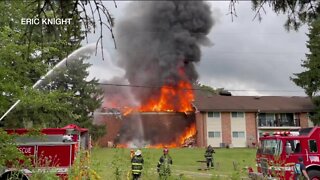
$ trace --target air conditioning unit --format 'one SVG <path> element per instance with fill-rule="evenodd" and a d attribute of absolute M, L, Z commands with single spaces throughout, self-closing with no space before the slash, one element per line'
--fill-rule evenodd
<path fill-rule="evenodd" d="M 226 144 L 224 143 L 220 143 L 220 147 L 223 148 L 227 147 L 226 146 Z"/>

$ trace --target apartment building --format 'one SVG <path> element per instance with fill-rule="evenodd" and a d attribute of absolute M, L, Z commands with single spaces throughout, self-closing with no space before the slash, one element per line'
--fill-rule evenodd
<path fill-rule="evenodd" d="M 195 116 L 197 132 L 197 145 L 200 147 L 211 145 L 215 147 L 248 147 L 256 145 L 260 136 L 265 132 L 284 131 L 290 130 L 293 131 L 297 131 L 301 128 L 310 127 L 313 125 L 309 118 L 309 114 L 315 109 L 311 101 L 308 97 L 301 97 L 295 96 L 291 97 L 279 96 L 233 96 L 209 95 L 203 92 L 197 92 L 196 99 L 193 104 L 195 109 Z"/>

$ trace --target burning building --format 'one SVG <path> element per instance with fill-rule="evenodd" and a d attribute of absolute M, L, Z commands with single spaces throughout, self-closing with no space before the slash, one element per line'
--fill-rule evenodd
<path fill-rule="evenodd" d="M 195 145 L 195 139 L 196 133 L 194 108 L 192 107 L 193 93 L 192 89 L 182 89 L 170 87 L 164 87 L 160 89 L 162 93 L 157 99 L 150 99 L 149 103 L 143 105 L 138 107 L 118 106 L 111 108 L 106 108 L 96 115 L 100 122 L 107 124 L 107 134 L 102 143 L 103 145 L 107 145 L 109 141 L 110 143 L 122 147 L 164 147 L 162 146 L 172 147 L 191 146 Z M 171 100 L 175 98 L 176 103 L 172 105 Z M 110 99 L 106 102 L 115 102 Z M 117 99 L 119 97 L 113 96 Z"/>
<path fill-rule="evenodd" d="M 116 109 L 122 115 L 120 120 L 121 128 L 114 135 L 116 144 L 126 144 L 131 143 L 149 146 L 157 146 L 161 145 L 174 146 L 182 146 L 188 138 L 191 144 L 190 138 L 195 135 L 195 117 L 192 105 L 194 98 L 193 85 L 198 78 L 195 66 L 200 60 L 201 53 L 200 45 L 211 45 L 210 41 L 207 36 L 214 23 L 211 13 L 210 7 L 205 1 L 145 1 L 143 2 L 133 2 L 128 5 L 126 11 L 127 15 L 117 23 L 115 34 L 118 46 L 119 57 L 117 65 L 125 71 L 124 77 L 117 77 L 109 81 L 113 84 L 126 84 L 129 86 L 105 86 L 105 97 L 103 107 L 107 112 L 111 109 Z M 108 124 L 110 133 L 116 125 L 112 124 Z"/>
<path fill-rule="evenodd" d="M 301 127 L 309 127 L 308 115 L 313 109 L 310 99 L 301 97 L 245 97 L 210 95 L 196 96 L 193 87 L 198 78 L 195 65 L 200 62 L 201 52 L 200 45 L 211 45 L 207 37 L 214 22 L 212 18 L 210 7 L 206 2 L 200 1 L 145 1 L 129 3 L 124 18 L 117 23 L 115 32 L 119 55 L 118 66 L 123 69 L 126 74 L 122 77 L 116 77 L 104 83 L 111 86 L 104 86 L 105 92 L 103 110 L 97 117 L 100 121 L 107 124 L 107 134 L 104 140 L 112 142 L 121 146 L 160 147 L 164 146 L 175 147 L 187 146 L 195 144 L 200 147 L 211 145 L 215 147 L 244 147 L 256 145 L 261 133 L 276 130 L 296 130 Z"/>

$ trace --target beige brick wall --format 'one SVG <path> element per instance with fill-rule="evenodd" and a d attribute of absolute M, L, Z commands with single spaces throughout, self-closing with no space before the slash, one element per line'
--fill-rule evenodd
<path fill-rule="evenodd" d="M 221 123 L 222 127 L 221 125 L 222 131 L 222 142 L 229 145 L 230 143 L 231 145 L 231 122 L 230 118 L 231 116 L 229 112 L 221 112 L 221 121 L 222 121 Z"/>
<path fill-rule="evenodd" d="M 246 139 L 247 145 L 252 146 L 253 146 L 252 142 L 253 143 L 257 144 L 257 134 L 256 119 L 256 115 L 253 111 L 252 113 L 246 113 L 245 116 L 245 129 Z M 207 146 L 207 127 L 208 129 L 206 120 L 207 113 L 196 113 L 196 117 L 197 139 L 197 143 L 198 147 L 203 147 Z M 222 143 L 224 143 L 227 145 L 232 144 L 231 123 L 231 113 L 229 112 L 221 112 L 221 129 Z M 310 127 L 309 126 L 308 117 L 308 113 L 301 113 L 300 116 L 300 124 L 302 128 Z"/>
<path fill-rule="evenodd" d="M 256 118 L 256 114 L 254 113 L 246 113 L 245 118 L 246 116 L 246 131 L 247 137 L 246 135 L 247 140 L 247 144 L 250 146 L 253 146 L 252 142 L 253 143 L 257 144 L 257 135 Z"/>
<path fill-rule="evenodd" d="M 220 147 L 220 143 L 222 142 L 222 137 L 221 132 L 222 134 L 221 125 L 221 113 L 219 117 L 208 117 L 208 113 L 205 114 L 206 124 L 206 143 L 208 145 L 210 145 L 214 147 Z M 209 131 L 220 132 L 220 137 L 209 137 Z"/>

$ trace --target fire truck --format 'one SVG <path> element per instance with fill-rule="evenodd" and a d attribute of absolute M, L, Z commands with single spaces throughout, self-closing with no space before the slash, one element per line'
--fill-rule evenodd
<path fill-rule="evenodd" d="M 293 179 L 295 175 L 294 172 L 294 165 L 298 162 L 298 158 L 302 157 L 308 174 L 310 179 L 316 180 L 320 180 L 320 127 L 315 127 L 311 128 L 303 128 L 298 131 L 294 132 L 287 131 L 281 132 L 275 132 L 271 135 L 270 133 L 264 133 L 260 139 L 259 147 L 256 154 L 256 158 L 257 168 L 258 172 L 253 172 L 252 168 L 249 168 L 249 177 L 256 179 L 261 177 L 261 176 L 267 179 Z"/>
<path fill-rule="evenodd" d="M 28 135 L 28 133 L 35 130 L 25 129 L 7 129 L 6 131 L 8 134 L 15 135 L 15 143 L 17 144 L 17 148 L 27 157 L 30 159 L 31 165 L 32 168 L 20 168 L 12 167 L 8 166 L 3 168 L 0 167 L 0 180 L 4 180 L 9 179 L 14 176 L 19 176 L 19 179 L 25 180 L 29 180 L 33 173 L 38 172 L 50 172 L 55 174 L 61 178 L 59 179 L 67 179 L 68 173 L 75 161 L 77 154 L 81 150 L 85 151 L 90 149 L 91 143 L 90 136 L 87 129 L 78 127 L 77 125 L 71 124 L 62 128 L 47 128 L 39 130 L 39 135 Z"/>

